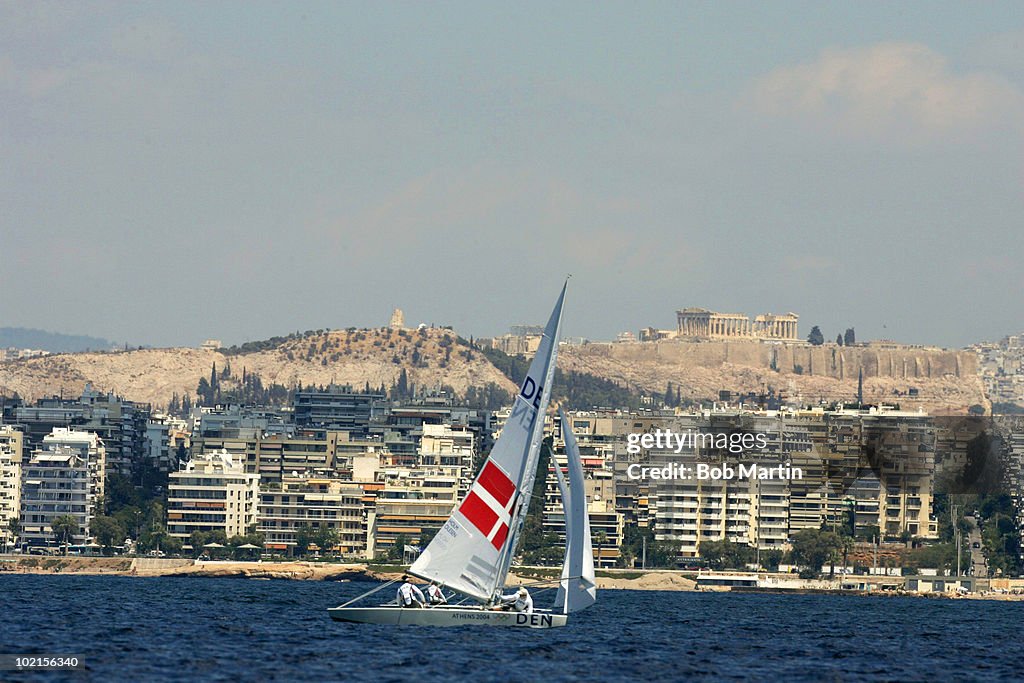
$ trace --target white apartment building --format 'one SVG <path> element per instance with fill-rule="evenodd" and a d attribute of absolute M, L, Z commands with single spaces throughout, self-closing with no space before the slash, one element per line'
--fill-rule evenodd
<path fill-rule="evenodd" d="M 615 510 L 615 484 L 611 470 L 585 468 L 584 482 L 595 566 L 601 568 L 615 567 L 618 561 L 624 529 L 624 516 Z M 561 495 L 553 469 L 547 475 L 545 490 L 545 502 L 542 522 L 544 533 L 556 535 L 563 546 L 565 542 L 565 515 Z M 559 466 L 567 477 L 567 465 L 564 453 L 555 454 L 553 466 Z"/>
<path fill-rule="evenodd" d="M 106 449 L 101 438 L 93 432 L 81 431 L 63 427 L 55 427 L 52 432 L 43 438 L 42 450 L 52 450 L 58 447 L 69 447 L 75 449 L 87 464 L 89 473 L 90 493 L 93 499 L 105 495 L 105 483 Z"/>
<path fill-rule="evenodd" d="M 456 470 L 460 479 L 459 488 L 460 497 L 467 493 L 472 482 L 473 457 L 475 444 L 475 435 L 470 429 L 460 426 L 453 427 L 449 424 L 423 424 L 419 460 L 421 466 L 444 468 L 449 471 Z"/>
<path fill-rule="evenodd" d="M 21 455 L 20 448 L 16 453 L 8 443 L 0 443 L 0 543 L 5 549 L 15 542 L 16 536 L 10 529 L 10 522 L 15 519 L 20 519 L 21 491 Z"/>
<path fill-rule="evenodd" d="M 12 425 L 2 425 L 0 428 L 0 446 L 7 446 L 11 452 L 15 461 L 20 464 L 24 459 L 24 433 Z"/>
<path fill-rule="evenodd" d="M 258 511 L 258 531 L 264 534 L 265 548 L 290 554 L 295 549 L 298 530 L 305 525 L 315 530 L 325 527 L 335 530 L 338 536 L 337 547 L 323 550 L 335 550 L 343 554 L 366 557 L 368 528 L 364 503 L 363 487 L 329 478 L 312 478 L 297 481 L 285 481 L 279 490 L 260 489 Z"/>
<path fill-rule="evenodd" d="M 377 472 L 378 489 L 374 503 L 375 511 L 369 543 L 377 554 L 390 549 L 399 537 L 404 537 L 409 544 L 416 544 L 426 534 L 432 534 L 442 526 L 461 497 L 465 478 L 461 467 L 424 467 L 410 468 L 398 466 L 387 466 Z"/>
<path fill-rule="evenodd" d="M 225 451 L 196 454 L 181 471 L 170 473 L 168 488 L 168 534 L 186 540 L 195 531 L 207 532 L 221 530 L 228 538 L 247 534 L 257 523 L 259 474 L 246 473 L 244 463 Z"/>
<path fill-rule="evenodd" d="M 94 474 L 91 465 L 80 455 L 80 450 L 70 446 L 55 445 L 46 450 L 36 450 L 22 469 L 21 506 L 21 542 L 33 546 L 56 545 L 57 540 L 53 534 L 51 524 L 55 517 L 70 515 L 78 522 L 78 532 L 69 540 L 74 544 L 87 542 L 91 522 L 94 515 L 95 496 L 92 483 Z"/>

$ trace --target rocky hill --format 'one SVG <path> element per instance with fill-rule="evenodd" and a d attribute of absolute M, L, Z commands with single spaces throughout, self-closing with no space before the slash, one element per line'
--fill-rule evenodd
<path fill-rule="evenodd" d="M 208 378 L 215 363 L 219 371 L 229 364 L 235 377 L 255 372 L 266 386 L 275 383 L 287 386 L 336 383 L 375 387 L 393 385 L 404 368 L 409 382 L 421 387 L 449 386 L 462 393 L 469 387 L 494 383 L 509 392 L 516 387 L 479 352 L 462 345 L 453 331 L 440 329 L 398 330 L 386 329 L 314 331 L 217 351 L 186 348 L 148 349 L 121 352 L 64 354 L 0 363 L 0 392 L 31 398 L 61 393 L 78 394 L 87 381 L 100 391 L 113 391 L 131 399 L 164 406 L 173 394 L 194 396 L 200 378 Z"/>
<path fill-rule="evenodd" d="M 391 387 L 405 369 L 407 380 L 419 387 L 449 386 L 458 392 L 491 384 L 513 393 L 516 385 L 479 350 L 468 347 L 451 329 L 352 329 L 311 331 L 215 351 L 179 348 L 117 352 L 65 354 L 0 363 L 0 394 L 16 392 L 27 398 L 63 393 L 76 395 L 88 381 L 97 389 L 114 391 L 130 399 L 165 406 L 173 394 L 194 396 L 200 379 L 209 377 L 214 363 L 220 372 L 230 363 L 232 375 L 225 383 L 230 388 L 244 372 L 258 375 L 264 385 L 350 384 Z M 909 409 L 923 408 L 936 413 L 963 413 L 972 405 L 988 406 L 977 372 L 977 360 L 972 352 L 902 347 L 775 345 L 747 341 L 709 342 L 664 341 L 652 343 L 598 343 L 562 346 L 558 367 L 611 380 L 638 393 L 661 396 L 670 381 L 684 398 L 715 399 L 721 390 L 758 393 L 769 389 L 808 401 L 855 399 L 859 374 L 863 369 L 865 399 L 869 402 L 897 402 Z"/>
<path fill-rule="evenodd" d="M 857 394 L 858 379 L 863 370 L 865 402 L 899 403 L 902 407 L 940 413 L 964 413 L 972 404 L 989 407 L 978 373 L 977 357 L 973 352 L 911 347 L 897 345 L 841 347 L 829 343 L 822 346 L 767 344 L 751 341 L 718 341 L 692 342 L 671 340 L 645 343 L 596 343 L 564 347 L 559 363 L 564 370 L 584 370 L 654 395 L 664 394 L 669 381 L 680 390 L 682 398 L 716 398 L 720 390 L 758 393 L 772 389 L 789 397 L 802 397 L 804 401 L 853 401 Z"/>

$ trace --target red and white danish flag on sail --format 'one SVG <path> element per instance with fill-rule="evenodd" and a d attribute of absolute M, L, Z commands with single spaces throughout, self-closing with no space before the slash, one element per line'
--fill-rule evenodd
<path fill-rule="evenodd" d="M 516 488 L 514 482 L 496 465 L 489 459 L 458 510 L 474 527 L 484 534 L 494 547 L 500 550 L 508 535 L 512 507 L 514 503 Z"/>

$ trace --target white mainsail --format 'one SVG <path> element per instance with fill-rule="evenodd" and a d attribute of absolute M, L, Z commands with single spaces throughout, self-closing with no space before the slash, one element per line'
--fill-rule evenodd
<path fill-rule="evenodd" d="M 566 532 L 566 549 L 561 580 L 556 597 L 555 606 L 567 614 L 585 609 L 596 602 L 596 585 L 593 553 L 584 479 L 580 452 L 570 422 L 564 412 L 560 410 L 561 427 L 565 445 L 569 477 L 569 483 L 567 487 L 559 465 L 553 461 L 561 493 Z"/>
<path fill-rule="evenodd" d="M 485 602 L 490 600 L 504 583 L 529 501 L 543 435 L 543 422 L 548 404 L 556 360 L 563 302 L 566 290 L 563 286 L 536 353 L 500 435 L 469 492 L 411 567 L 409 572 L 424 579 L 435 580 L 452 589 Z"/>

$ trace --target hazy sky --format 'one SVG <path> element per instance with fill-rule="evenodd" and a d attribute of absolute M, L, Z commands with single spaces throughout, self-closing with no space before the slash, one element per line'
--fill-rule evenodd
<path fill-rule="evenodd" d="M 25 3 L 0 5 L 0 326 L 28 326 L 156 345 L 191 344 L 216 336 L 229 343 L 311 328 L 384 325 L 395 305 L 405 309 L 407 322 L 451 324 L 468 336 L 501 333 L 516 322 L 544 322 L 566 272 L 573 274 L 566 309 L 566 334 L 600 339 L 648 325 L 673 328 L 675 309 L 694 305 L 732 313 L 798 312 L 803 335 L 817 323 L 830 338 L 852 324 L 859 336 L 955 346 L 1024 329 L 1024 4 L 984 3 L 459 3 Z"/>

